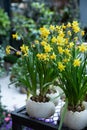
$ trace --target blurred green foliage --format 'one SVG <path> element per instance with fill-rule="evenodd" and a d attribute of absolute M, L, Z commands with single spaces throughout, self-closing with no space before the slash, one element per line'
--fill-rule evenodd
<path fill-rule="evenodd" d="M 11 23 L 9 17 L 5 11 L 4 13 L 4 11 L 1 7 L 0 10 L 0 44 L 5 43 L 5 45 L 7 41 L 8 43 L 10 31 L 10 25 Z"/>
<path fill-rule="evenodd" d="M 1 77 L 5 74 L 4 61 L 5 52 L 4 48 L 0 45 L 0 77 Z"/>

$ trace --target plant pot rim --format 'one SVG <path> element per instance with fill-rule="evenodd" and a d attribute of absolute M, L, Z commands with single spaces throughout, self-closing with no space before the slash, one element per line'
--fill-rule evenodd
<path fill-rule="evenodd" d="M 36 103 L 41 104 L 52 102 L 50 100 L 45 102 L 40 101 L 42 102 L 33 100 L 31 98 L 27 99 L 29 100 Z"/>

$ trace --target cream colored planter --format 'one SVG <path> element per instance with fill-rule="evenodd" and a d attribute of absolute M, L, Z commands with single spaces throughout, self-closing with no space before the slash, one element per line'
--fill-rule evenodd
<path fill-rule="evenodd" d="M 55 105 L 56 106 L 57 106 L 60 98 L 59 96 L 59 92 L 60 91 L 56 90 L 57 92 L 56 93 L 46 94 L 46 96 L 50 98 L 50 102 L 51 100 Z"/>
<path fill-rule="evenodd" d="M 29 116 L 37 118 L 47 118 L 51 116 L 55 113 L 55 106 L 53 102 L 45 102 L 47 103 L 40 102 L 42 103 L 33 101 L 30 99 L 26 102 L 26 110 L 29 115 Z"/>
<path fill-rule="evenodd" d="M 68 127 L 69 128 L 70 128 L 74 130 L 81 130 L 87 126 L 87 108 L 83 111 L 79 112 L 75 111 L 77 112 L 68 111 L 67 109 L 67 111 L 64 118 L 64 125 Z M 61 118 L 62 113 L 64 109 L 64 108 L 63 106 L 60 112 L 60 116 Z"/>

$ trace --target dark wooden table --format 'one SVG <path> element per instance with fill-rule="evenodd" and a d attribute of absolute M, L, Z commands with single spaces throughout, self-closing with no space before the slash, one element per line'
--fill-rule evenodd
<path fill-rule="evenodd" d="M 56 107 L 55 114 L 48 119 L 38 118 L 40 119 L 33 118 L 31 117 L 27 114 L 25 106 L 21 107 L 21 108 L 16 110 L 11 113 L 12 119 L 12 130 L 23 130 L 21 129 L 25 127 L 24 126 L 29 128 L 26 129 L 31 130 L 58 130 L 59 122 L 60 108 L 62 104 L 60 104 Z M 63 125 L 61 130 L 72 130 L 68 128 L 64 126 Z M 87 128 L 83 129 L 86 130 L 87 130 Z"/>
<path fill-rule="evenodd" d="M 25 106 L 21 107 L 21 108 L 16 110 L 11 113 L 12 119 L 12 130 L 22 130 L 23 125 L 24 126 L 32 129 L 29 129 L 29 130 L 33 129 L 31 130 L 58 130 L 59 122 L 60 109 L 63 105 L 64 103 L 60 100 L 58 104 L 58 106 L 56 106 L 56 107 L 54 115 L 47 119 L 43 118 L 38 118 L 38 119 L 30 117 L 27 113 L 26 110 Z"/>
<path fill-rule="evenodd" d="M 37 130 L 58 130 L 58 123 L 57 122 L 59 114 L 57 111 L 53 116 L 48 119 L 45 119 L 41 118 L 43 119 L 39 118 L 40 119 L 33 118 L 28 115 L 27 115 L 25 106 L 21 108 L 15 111 L 14 111 L 11 113 L 12 117 L 12 130 L 22 130 L 22 126 L 24 126 Z"/>

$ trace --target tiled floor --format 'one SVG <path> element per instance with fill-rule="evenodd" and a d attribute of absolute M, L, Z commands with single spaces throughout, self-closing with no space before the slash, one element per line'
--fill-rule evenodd
<path fill-rule="evenodd" d="M 11 76 L 5 76 L 4 78 L 0 78 L 1 93 L 1 97 L 2 95 L 1 99 L 2 105 L 5 105 L 6 107 L 6 109 L 10 110 L 10 111 L 25 105 L 26 101 L 26 94 L 21 94 L 17 88 L 16 89 L 14 85 L 10 85 L 10 89 L 8 86 L 8 85 L 10 82 L 9 77 Z"/>

